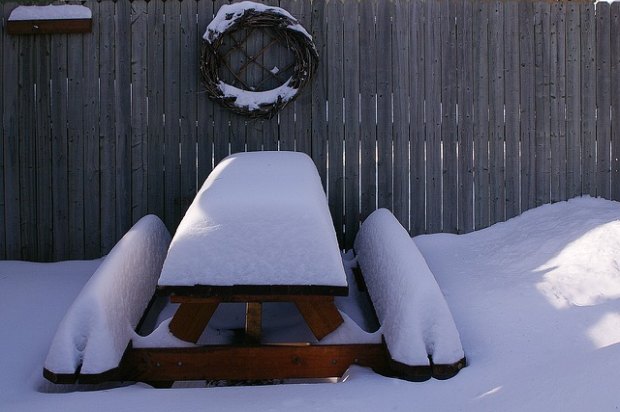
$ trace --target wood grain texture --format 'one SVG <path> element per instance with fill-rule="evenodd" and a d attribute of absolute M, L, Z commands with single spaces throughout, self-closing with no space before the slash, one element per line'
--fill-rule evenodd
<path fill-rule="evenodd" d="M 343 161 L 344 139 L 344 45 L 343 41 L 344 3 L 340 0 L 332 0 L 327 3 L 327 57 L 327 84 L 329 109 L 327 114 L 328 134 L 328 168 L 327 189 L 330 209 L 339 244 L 344 247 L 344 165 Z"/>
<path fill-rule="evenodd" d="M 566 120 L 567 130 L 566 134 L 567 146 L 566 160 L 567 178 L 567 198 L 582 195 L 581 152 L 581 79 L 581 42 L 580 19 L 580 8 L 578 4 L 571 3 L 567 5 L 566 16 Z"/>
<path fill-rule="evenodd" d="M 529 2 L 519 2 L 519 25 L 520 35 L 519 39 L 520 81 L 520 125 L 521 159 L 520 166 L 521 194 L 520 198 L 521 212 L 534 207 L 535 203 L 536 152 L 535 139 L 536 128 L 535 119 L 536 114 L 535 97 L 535 71 L 534 4 Z"/>
<path fill-rule="evenodd" d="M 84 151 L 84 121 L 83 117 L 84 111 L 84 96 L 83 92 L 84 84 L 83 76 L 84 66 L 82 52 L 82 44 L 83 40 L 80 35 L 69 35 L 67 39 L 67 80 L 68 96 L 67 105 L 68 156 L 67 160 L 68 170 L 68 188 L 69 200 L 68 221 L 69 259 L 81 259 L 84 255 L 85 232 L 84 199 L 84 176 L 85 172 Z"/>
<path fill-rule="evenodd" d="M 441 40 L 442 36 L 441 29 L 441 2 L 431 1 L 426 4 L 427 12 L 426 39 L 427 45 L 425 49 L 425 66 L 426 138 L 426 211 L 427 217 L 426 230 L 431 233 L 441 231 L 442 195 L 441 185 L 442 181 L 442 161 L 441 132 L 442 128 L 441 105 Z"/>
<path fill-rule="evenodd" d="M 457 61 L 458 83 L 458 142 L 459 160 L 458 213 L 458 233 L 466 233 L 474 230 L 473 200 L 474 192 L 474 150 L 473 127 L 473 85 L 475 73 L 473 62 L 473 29 L 472 24 L 474 4 L 468 0 L 463 0 L 457 3 Z"/>
<path fill-rule="evenodd" d="M 35 99 L 35 90 L 34 73 L 36 62 L 34 52 L 35 38 L 31 36 L 18 38 L 18 52 L 21 59 L 18 78 L 18 110 L 17 123 L 18 129 L 17 142 L 19 161 L 18 175 L 19 186 L 20 232 L 22 242 L 21 247 L 21 253 L 22 259 L 33 260 L 37 253 L 36 230 L 36 203 L 36 179 L 35 172 L 36 168 L 35 123 L 35 113 L 32 109 Z"/>
<path fill-rule="evenodd" d="M 490 191 L 489 160 L 489 87 L 488 52 L 488 25 L 489 3 L 481 2 L 475 4 L 473 19 L 474 33 L 474 64 L 477 70 L 474 80 L 474 144 L 475 150 L 475 226 L 476 230 L 489 226 L 490 222 Z"/>
<path fill-rule="evenodd" d="M 518 18 L 519 6 L 517 2 L 504 3 L 504 75 L 505 129 L 505 217 L 508 219 L 520 214 L 520 192 L 519 188 L 520 166 L 520 136 L 519 99 L 520 87 L 519 44 L 519 22 Z"/>
<path fill-rule="evenodd" d="M 595 54 L 596 50 L 595 43 L 595 4 L 580 4 L 581 32 L 581 54 L 580 58 L 581 68 L 581 141 L 582 147 L 581 154 L 582 194 L 588 194 L 595 197 L 597 193 L 596 180 L 596 65 Z"/>
<path fill-rule="evenodd" d="M 196 343 L 199 339 L 219 304 L 218 302 L 204 302 L 202 303 L 182 303 L 178 308 L 169 324 L 169 330 L 175 337 L 188 342 Z"/>
<path fill-rule="evenodd" d="M 375 0 L 370 0 L 360 4 L 360 35 L 359 42 L 365 46 L 360 48 L 360 110 L 361 120 L 360 129 L 361 133 L 360 138 L 360 185 L 361 195 L 360 216 L 362 221 L 377 208 L 376 159 L 376 141 L 377 137 L 376 120 L 376 87 L 377 67 L 376 56 L 377 44 L 375 38 L 375 29 L 374 20 L 377 4 Z"/>
<path fill-rule="evenodd" d="M 415 0 L 411 3 L 410 16 L 410 30 L 409 34 L 410 44 L 410 57 L 409 61 L 410 77 L 409 105 L 411 109 L 410 131 L 409 135 L 410 143 L 410 190 L 411 204 L 410 208 L 411 234 L 416 235 L 426 232 L 426 192 L 425 137 L 426 131 L 424 97 L 425 99 L 426 42 L 427 10 L 424 3 Z"/>
<path fill-rule="evenodd" d="M 90 8 L 95 18 L 93 22 L 93 29 L 91 33 L 83 36 L 84 83 L 83 88 L 84 110 L 83 118 L 84 122 L 83 132 L 85 173 L 84 180 L 84 209 L 85 253 L 84 258 L 90 259 L 102 256 L 101 239 L 101 188 L 100 179 L 101 175 L 100 156 L 100 123 L 99 118 L 100 110 L 99 87 L 99 35 L 100 31 L 99 4 L 96 0 L 89 0 L 84 4 Z"/>
<path fill-rule="evenodd" d="M 148 52 L 147 48 L 148 30 L 148 21 L 147 3 L 142 1 L 131 2 L 131 130 L 131 223 L 133 224 L 147 213 L 148 207 L 147 193 L 148 185 L 147 181 L 148 171 L 148 147 L 149 143 L 148 126 Z"/>
<path fill-rule="evenodd" d="M 295 304 L 310 329 L 317 340 L 321 340 L 326 336 L 337 329 L 344 321 L 334 302 L 333 297 L 327 299 L 307 300 L 302 299 L 295 301 Z"/>
<path fill-rule="evenodd" d="M 596 177 L 597 197 L 609 198 L 611 194 L 610 146 L 611 138 L 611 119 L 610 115 L 611 99 L 611 78 L 610 63 L 611 59 L 610 14 L 610 4 L 602 2 L 596 5 L 596 48 L 595 52 L 596 58 L 596 122 Z"/>
<path fill-rule="evenodd" d="M 345 233 L 344 244 L 345 248 L 351 248 L 358 230 L 360 222 L 360 163 L 360 105 L 359 101 L 360 91 L 360 74 L 359 61 L 360 55 L 359 34 L 360 30 L 359 23 L 359 11 L 360 3 L 356 1 L 348 1 L 346 5 L 351 17 L 344 19 L 344 41 L 343 53 L 345 73 L 344 84 L 345 114 L 344 112 L 345 162 Z"/>
<path fill-rule="evenodd" d="M 457 149 L 458 142 L 457 137 L 457 65 L 456 42 L 456 1 L 446 0 L 441 3 L 441 34 L 442 38 L 441 89 L 442 126 L 441 130 L 442 152 L 442 219 L 441 228 L 442 232 L 456 233 L 458 212 L 457 197 L 458 190 L 457 181 L 458 172 Z"/>
<path fill-rule="evenodd" d="M 395 216 L 408 231 L 410 227 L 409 214 L 409 118 L 410 109 L 409 102 L 410 77 L 402 74 L 409 73 L 409 65 L 410 61 L 409 50 L 410 13 L 408 11 L 410 4 L 409 0 L 397 0 L 390 4 L 393 19 L 392 34 L 392 74 L 393 116 L 392 134 L 393 146 L 393 180 L 392 184 L 393 198 L 393 204 L 392 209 Z"/>
<path fill-rule="evenodd" d="M 100 163 L 101 167 L 100 176 L 101 222 L 101 251 L 105 254 L 109 252 L 117 239 L 116 196 L 116 133 L 114 83 L 114 70 L 115 64 L 114 49 L 114 2 L 105 1 L 100 3 L 100 31 L 99 35 L 100 43 L 99 75 L 100 81 L 100 103 L 99 107 L 100 137 Z"/>
<path fill-rule="evenodd" d="M 505 156 L 504 99 L 505 95 L 504 82 L 504 50 L 505 46 L 504 37 L 504 4 L 500 0 L 489 4 L 488 50 L 489 84 L 489 134 L 488 138 L 489 144 L 489 152 L 490 224 L 505 220 Z"/>
<path fill-rule="evenodd" d="M 611 61 L 610 65 L 611 75 L 611 106 L 612 110 L 611 141 L 611 200 L 620 200 L 620 3 L 615 2 L 611 4 L 610 19 L 610 29 L 611 35 L 610 49 Z"/>

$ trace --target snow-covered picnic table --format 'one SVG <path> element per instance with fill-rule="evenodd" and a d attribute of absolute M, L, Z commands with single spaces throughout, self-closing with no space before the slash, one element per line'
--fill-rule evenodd
<path fill-rule="evenodd" d="M 223 160 L 208 177 L 179 226 L 170 246 L 158 284 L 160 292 L 170 294 L 172 303 L 182 303 L 170 324 L 171 333 L 182 339 L 193 342 L 197 341 L 220 302 L 248 302 L 246 332 L 256 338 L 260 333 L 260 306 L 262 302 L 285 301 L 294 302 L 316 337 L 320 339 L 335 330 L 343 321 L 334 304 L 333 296 L 347 294 L 347 280 L 326 199 L 319 176 L 312 160 L 306 154 L 291 152 L 254 152 L 234 154 Z"/>

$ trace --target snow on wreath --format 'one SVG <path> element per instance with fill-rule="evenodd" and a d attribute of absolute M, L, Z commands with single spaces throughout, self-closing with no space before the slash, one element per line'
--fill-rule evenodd
<path fill-rule="evenodd" d="M 209 97 L 233 112 L 255 118 L 271 118 L 281 109 L 297 97 L 301 90 L 309 81 L 316 69 L 318 61 L 318 54 L 311 36 L 291 14 L 282 8 L 265 5 L 248 1 L 223 5 L 206 29 L 200 67 L 203 82 Z M 279 85 L 271 89 L 261 90 L 261 86 L 275 83 Z M 292 58 L 293 62 L 283 62 L 287 54 Z M 263 79 L 258 79 L 257 73 L 262 75 Z"/>

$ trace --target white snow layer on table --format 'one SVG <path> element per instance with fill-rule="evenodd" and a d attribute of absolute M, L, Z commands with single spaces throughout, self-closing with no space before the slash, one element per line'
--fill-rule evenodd
<path fill-rule="evenodd" d="M 376 311 L 387 346 L 393 359 L 407 365 L 429 365 L 429 354 L 435 364 L 452 364 L 462 359 L 464 355 L 458 331 L 443 295 L 423 257 L 405 230 L 391 213 L 385 209 L 379 209 L 372 213 L 363 223 L 355 240 L 355 247 L 358 261 Z"/>
<path fill-rule="evenodd" d="M 279 101 L 287 102 L 293 98 L 294 98 L 298 90 L 289 86 L 291 79 L 289 78 L 284 84 L 274 89 L 263 91 L 249 91 L 240 89 L 220 81 L 218 85 L 220 90 L 225 98 L 234 98 L 235 100 L 234 105 L 240 108 L 246 108 L 250 110 L 256 110 L 265 105 L 272 104 Z"/>
<path fill-rule="evenodd" d="M 92 18 L 92 13 L 89 8 L 81 5 L 48 5 L 46 6 L 18 6 L 12 11 L 9 17 L 9 21 L 38 20 L 52 20 L 75 19 L 88 19 Z"/>
<path fill-rule="evenodd" d="M 102 373 L 117 366 L 129 342 L 134 335 L 134 330 L 155 291 L 157 281 L 170 240 L 170 234 L 160 219 L 153 215 L 148 215 L 139 220 L 114 247 L 77 297 L 60 324 L 51 345 L 44 367 L 54 373 L 75 373 L 81 363 L 81 373 L 88 374 Z"/>
<path fill-rule="evenodd" d="M 171 243 L 159 282 L 159 286 L 187 286 L 200 285 L 221 286 L 244 285 L 301 285 L 346 286 L 347 282 L 336 237 L 322 184 L 313 161 L 306 154 L 293 152 L 253 152 L 234 154 L 221 161 L 208 177 L 181 222 Z"/>
<path fill-rule="evenodd" d="M 249 1 L 244 1 L 236 3 L 222 5 L 215 17 L 209 24 L 202 38 L 211 43 L 216 38 L 223 33 L 239 18 L 248 10 L 255 10 L 258 12 L 263 12 L 267 11 L 279 14 L 290 19 L 295 22 L 298 22 L 289 12 L 279 7 L 266 5 Z M 300 24 L 296 23 L 288 26 L 287 28 L 301 33 L 312 41 L 312 37 Z"/>

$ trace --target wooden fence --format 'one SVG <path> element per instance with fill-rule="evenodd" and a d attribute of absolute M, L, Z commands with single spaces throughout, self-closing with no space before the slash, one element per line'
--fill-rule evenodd
<path fill-rule="evenodd" d="M 360 221 L 378 206 L 391 209 L 412 234 L 439 232 L 465 233 L 510 218 L 532 207 L 585 194 L 620 200 L 620 3 L 606 3 L 449 0 L 275 0 L 271 3 L 288 9 L 312 33 L 320 55 L 320 67 L 311 85 L 296 102 L 269 121 L 246 120 L 211 103 L 201 89 L 198 67 L 202 33 L 223 0 L 84 1 L 93 12 L 94 32 L 83 35 L 8 36 L 3 25 L 15 3 L 0 4 L 4 17 L 0 34 L 0 112 L 0 258 L 43 260 L 95 257 L 107 252 L 135 221 L 148 212 L 158 214 L 173 231 L 197 190 L 216 163 L 231 152 L 247 150 L 297 150 L 311 154 L 322 177 L 341 245 L 350 247 Z"/>

